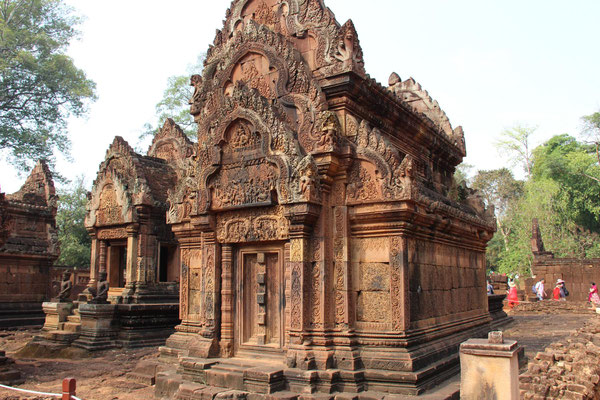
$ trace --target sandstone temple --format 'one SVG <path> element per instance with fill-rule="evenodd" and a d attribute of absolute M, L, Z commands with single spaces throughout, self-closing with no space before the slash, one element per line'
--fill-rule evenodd
<path fill-rule="evenodd" d="M 139 155 L 119 136 L 110 147 L 91 192 L 86 225 L 92 237 L 91 278 L 88 290 L 81 295 L 77 314 L 81 317 L 81 329 L 73 344 L 90 349 L 107 347 L 109 341 L 158 343 L 173 315 L 167 304 L 178 304 L 180 322 L 161 350 L 161 362 L 173 369 L 157 378 L 157 391 L 177 391 L 181 399 L 199 399 L 206 385 L 262 393 L 286 390 L 298 393 L 371 392 L 419 394 L 458 371 L 458 345 L 468 338 L 486 335 L 491 325 L 485 278 L 485 249 L 496 228 L 493 210 L 487 210 L 477 193 L 455 184 L 452 176 L 466 154 L 462 127 L 454 128 L 438 103 L 413 78 L 403 81 L 393 72 L 386 88 L 367 75 L 358 35 L 351 20 L 341 25 L 321 0 L 234 0 L 208 51 L 202 75 L 191 76 L 193 91 L 189 109 L 199 128 L 194 142 L 188 140 L 176 124 L 168 119 L 145 156 Z M 102 318 L 114 321 L 106 325 L 98 322 Z M 97 295 L 108 287 L 105 299 Z"/>
<path fill-rule="evenodd" d="M 36 165 L 19 191 L 12 194 L 0 193 L 0 328 L 15 327 L 26 325 L 42 325 L 44 320 L 41 303 L 49 298 L 50 292 L 50 268 L 59 255 L 58 238 L 55 220 L 57 209 L 57 198 L 51 174 L 46 163 L 40 160 Z"/>

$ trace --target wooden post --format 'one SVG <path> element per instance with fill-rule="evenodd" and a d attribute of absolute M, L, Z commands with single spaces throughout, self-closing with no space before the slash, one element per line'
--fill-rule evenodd
<path fill-rule="evenodd" d="M 66 378 L 63 380 L 62 387 L 62 400 L 72 400 L 72 396 L 76 396 L 76 379 L 74 378 Z"/>

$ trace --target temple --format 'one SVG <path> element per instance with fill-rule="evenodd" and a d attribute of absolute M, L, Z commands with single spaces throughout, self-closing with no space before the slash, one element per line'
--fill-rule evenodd
<path fill-rule="evenodd" d="M 50 268 L 59 255 L 58 238 L 55 219 L 57 210 L 57 198 L 51 174 L 45 161 L 38 161 L 24 184 L 18 192 L 11 194 L 0 193 L 0 328 L 12 328 L 22 326 L 42 325 L 44 321 L 44 314 L 42 310 L 42 302 L 48 299 L 50 292 Z"/>
<path fill-rule="evenodd" d="M 179 320 L 179 245 L 166 221 L 168 208 L 167 197 L 184 174 L 193 152 L 193 145 L 177 125 L 169 118 L 155 136 L 146 156 L 136 153 L 123 138 L 117 136 L 107 151 L 89 196 L 85 225 L 92 239 L 91 251 L 90 278 L 87 287 L 74 302 L 62 299 L 44 304 L 46 319 L 42 337 L 37 338 L 36 342 L 50 341 L 66 345 L 72 345 L 89 350 L 99 350 L 116 347 L 156 346 L 164 343 Z M 108 288 L 105 294 L 98 287 Z"/>
<path fill-rule="evenodd" d="M 404 82 L 394 72 L 387 88 L 368 77 L 358 36 L 351 20 L 341 25 L 321 0 L 234 0 L 207 54 L 203 74 L 192 76 L 191 111 L 198 126 L 197 144 L 180 176 L 164 180 L 168 191 L 166 220 L 180 249 L 180 323 L 161 351 L 162 361 L 172 361 L 174 370 L 157 379 L 157 393 L 164 396 L 174 382 L 193 382 L 178 388 L 176 398 L 199 399 L 206 385 L 262 393 L 286 390 L 298 393 L 373 392 L 419 394 L 458 371 L 458 345 L 468 338 L 487 334 L 491 322 L 485 285 L 485 249 L 496 228 L 494 216 L 474 191 L 456 187 L 452 176 L 466 154 L 462 127 L 453 128 L 437 102 L 411 78 Z M 120 236 L 101 237 L 101 229 L 96 230 L 95 250 L 102 261 L 117 238 L 133 243 L 135 235 L 125 227 Z M 122 298 L 136 296 L 127 278 Z M 113 197 L 126 203 L 123 190 L 114 185 Z M 123 206 L 117 223 L 132 223 Z M 171 169 L 163 162 L 164 177 Z"/>

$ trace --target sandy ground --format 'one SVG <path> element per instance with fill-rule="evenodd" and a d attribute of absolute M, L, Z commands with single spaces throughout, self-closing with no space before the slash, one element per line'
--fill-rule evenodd
<path fill-rule="evenodd" d="M 128 350 L 113 350 L 98 352 L 93 357 L 64 359 L 40 358 L 21 358 L 15 353 L 26 345 L 37 332 L 36 330 L 22 330 L 18 331 L 0 331 L 0 348 L 5 351 L 6 355 L 15 359 L 13 367 L 21 371 L 26 382 L 18 387 L 22 388 L 51 393 L 61 393 L 63 378 L 72 377 L 77 379 L 77 396 L 85 400 L 148 400 L 153 399 L 154 388 L 128 380 L 125 375 L 132 370 L 140 359 L 146 359 L 158 356 L 155 348 Z M 0 388 L 0 400 L 34 400 L 46 399 L 46 397 L 33 395 L 22 395 L 15 392 Z"/>
<path fill-rule="evenodd" d="M 38 331 L 32 330 L 0 331 L 0 348 L 16 361 L 14 367 L 21 370 L 26 382 L 19 387 L 44 392 L 61 393 L 62 378 L 71 377 L 77 378 L 77 396 L 85 400 L 150 400 L 154 398 L 154 388 L 127 379 L 126 374 L 132 370 L 140 359 L 150 359 L 158 356 L 156 348 L 129 350 L 114 350 L 99 352 L 90 357 L 82 353 L 75 353 L 66 358 L 29 358 L 17 356 L 17 352 L 25 346 Z M 518 340 L 520 344 L 525 345 L 526 356 L 530 358 L 553 342 L 565 338 L 591 318 L 600 318 L 588 310 L 561 310 L 557 309 L 550 312 L 522 311 L 516 310 L 509 313 L 515 321 L 504 329 L 505 337 Z M 47 398 L 34 395 L 20 395 L 15 392 L 0 388 L 0 400 L 44 400 Z"/>

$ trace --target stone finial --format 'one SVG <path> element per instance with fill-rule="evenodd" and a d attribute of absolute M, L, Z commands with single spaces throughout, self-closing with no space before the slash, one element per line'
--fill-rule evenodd
<path fill-rule="evenodd" d="M 400 77 L 396 72 L 392 72 L 388 80 L 388 84 L 389 86 L 393 86 L 396 84 L 401 82 L 401 78 Z"/>
<path fill-rule="evenodd" d="M 503 344 L 504 342 L 503 336 L 503 332 L 501 331 L 492 331 L 488 333 L 488 343 L 493 344 Z"/>

